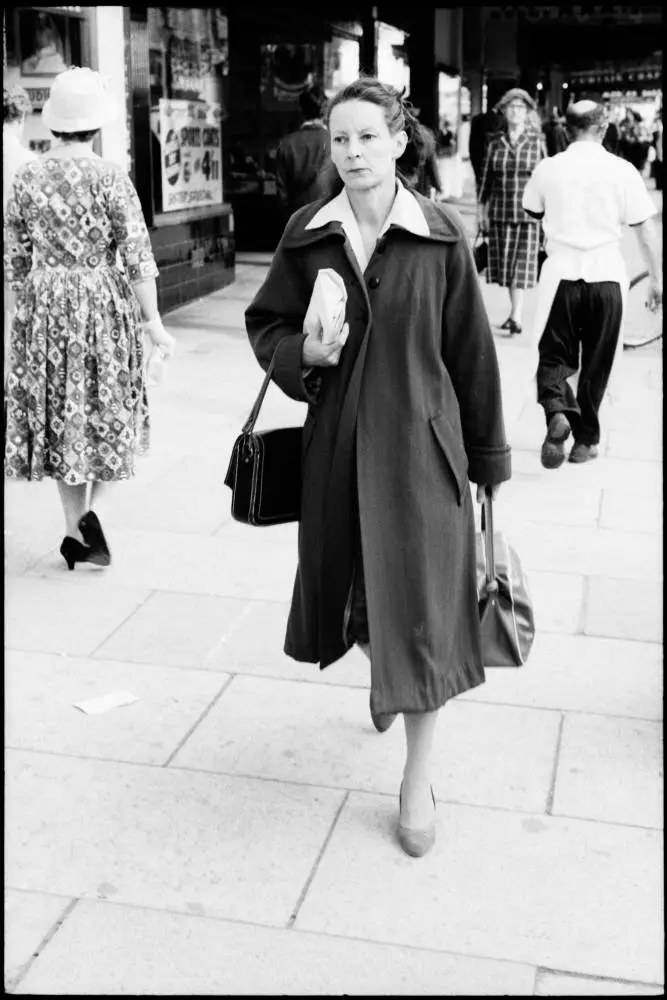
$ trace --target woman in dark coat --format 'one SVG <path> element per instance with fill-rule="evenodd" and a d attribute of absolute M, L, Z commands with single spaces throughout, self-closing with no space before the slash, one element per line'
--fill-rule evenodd
<path fill-rule="evenodd" d="M 329 116 L 333 162 L 344 186 L 339 196 L 303 208 L 288 222 L 264 284 L 245 313 L 249 339 L 264 369 L 276 353 L 275 381 L 290 397 L 309 403 L 303 438 L 303 479 L 298 566 L 285 644 L 288 656 L 327 667 L 358 642 L 371 660 L 371 712 L 377 729 L 385 730 L 398 712 L 404 715 L 407 751 L 400 801 L 399 841 L 406 852 L 418 857 L 433 845 L 435 832 L 430 752 L 438 710 L 452 697 L 484 682 L 477 606 L 473 507 L 467 480 L 480 484 L 477 492 L 510 478 L 510 458 L 504 430 L 498 362 L 473 261 L 460 218 L 452 211 L 408 190 L 401 182 L 401 167 L 421 146 L 421 127 L 394 88 L 363 78 L 340 91 L 332 101 Z M 343 280 L 347 294 L 344 335 L 330 344 L 303 333 L 304 318 L 318 270 L 332 267 Z"/>
<path fill-rule="evenodd" d="M 489 233 L 489 258 L 487 281 L 509 288 L 510 315 L 501 326 L 512 334 L 521 334 L 524 291 L 535 286 L 538 279 L 538 255 L 540 243 L 540 223 L 522 209 L 521 202 L 524 189 L 535 167 L 547 154 L 543 133 L 531 124 L 530 114 L 536 110 L 535 102 L 525 90 L 513 88 L 502 97 L 495 109 L 504 116 L 505 124 L 501 132 L 491 139 L 487 151 L 482 181 L 478 193 L 480 227 Z"/>

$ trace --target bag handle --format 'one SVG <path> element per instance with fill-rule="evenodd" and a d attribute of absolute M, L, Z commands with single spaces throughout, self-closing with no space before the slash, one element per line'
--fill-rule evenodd
<path fill-rule="evenodd" d="M 487 592 L 496 591 L 498 587 L 495 565 L 493 514 L 491 487 L 487 485 L 482 506 L 481 519 L 481 529 L 485 553 L 486 575 L 486 586 Z"/>
<path fill-rule="evenodd" d="M 245 423 L 242 428 L 241 434 L 248 434 L 252 432 L 259 415 L 259 413 L 271 380 L 275 366 L 275 351 L 272 358 L 255 402 Z"/>

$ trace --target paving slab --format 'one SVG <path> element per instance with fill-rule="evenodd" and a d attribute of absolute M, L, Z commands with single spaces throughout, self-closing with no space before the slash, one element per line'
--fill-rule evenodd
<path fill-rule="evenodd" d="M 278 930 L 116 905 L 83 901 L 15 991 L 19 994 L 78 995 L 275 996 L 420 996 L 532 996 L 535 973 L 529 966 L 371 943 L 288 930 Z"/>
<path fill-rule="evenodd" d="M 607 455 L 611 457 L 631 460 L 642 460 L 660 462 L 662 457 L 663 444 L 661 428 L 651 428 L 651 433 L 647 432 L 641 433 L 639 429 L 633 428 L 612 428 L 609 433 L 609 443 Z"/>
<path fill-rule="evenodd" d="M 219 662 L 213 662 L 210 657 L 234 630 L 238 623 L 246 617 L 252 606 L 248 599 L 166 592 L 153 592 L 147 600 L 95 653 L 98 658 L 179 667 L 205 667 L 219 670 Z"/>
<path fill-rule="evenodd" d="M 138 670 L 135 664 L 86 659 L 50 654 L 7 651 L 5 657 L 5 686 L 6 708 L 5 745 L 11 748 L 159 765 L 163 764 L 223 689 L 228 675 L 146 666 Z M 89 715 L 74 707 L 74 703 L 121 691 L 128 691 L 140 700 L 101 714 Z"/>
<path fill-rule="evenodd" d="M 249 601 L 244 606 L 244 614 L 237 619 L 222 641 L 210 649 L 202 666 L 209 668 L 219 668 L 226 671 L 295 680 L 318 684 L 340 684 L 346 686 L 369 688 L 370 684 L 370 668 L 366 656 L 355 646 L 343 657 L 322 671 L 317 664 L 297 662 L 283 653 L 284 642 L 290 602 Z"/>
<path fill-rule="evenodd" d="M 647 532 L 661 536 L 663 529 L 663 507 L 662 492 L 637 491 L 628 502 L 627 494 L 611 489 L 604 489 L 602 496 L 599 525 L 603 528 Z"/>
<path fill-rule="evenodd" d="M 517 669 L 486 669 L 486 683 L 457 697 L 457 701 L 478 701 L 593 713 L 653 720 L 662 719 L 663 691 L 663 650 L 659 644 L 624 641 L 594 637 L 538 632 L 527 665 Z"/>
<path fill-rule="evenodd" d="M 540 464 L 539 450 L 515 449 L 512 453 L 512 465 L 513 473 L 528 474 L 548 486 L 552 482 L 560 480 L 560 485 L 572 485 L 579 489 L 602 489 L 613 488 L 625 493 L 635 494 L 639 488 L 653 494 L 660 494 L 662 487 L 662 467 L 660 463 L 638 460 L 632 463 L 632 475 L 629 474 L 627 461 L 619 458 L 602 457 L 583 465 L 575 465 L 567 462 L 557 470 L 546 470 Z"/>
<path fill-rule="evenodd" d="M 533 605 L 536 629 L 547 632 L 557 632 L 576 633 L 581 631 L 583 623 L 582 612 L 585 584 L 585 577 L 567 573 L 552 573 L 532 570 L 526 574 Z M 508 538 L 513 545 L 513 535 L 508 534 Z"/>
<path fill-rule="evenodd" d="M 296 529 L 294 525 L 277 526 L 266 533 L 230 521 L 217 535 L 210 536 L 148 531 L 117 530 L 109 539 L 114 561 L 109 568 L 101 572 L 84 567 L 69 575 L 68 583 L 90 589 L 92 572 L 98 589 L 128 588 L 233 597 L 246 596 L 269 600 L 285 600 L 291 598 L 297 556 Z M 29 575 L 61 580 L 64 576 L 57 560 L 62 558 L 55 553 L 29 571 Z"/>
<path fill-rule="evenodd" d="M 662 582 L 620 579 L 607 577 L 590 577 L 588 587 L 584 631 L 587 635 L 599 635 L 650 642 L 661 643 L 663 638 L 663 617 L 664 607 Z"/>
<path fill-rule="evenodd" d="M 597 523 L 600 511 L 601 490 L 593 486 L 577 486 L 555 479 L 548 483 L 543 482 L 541 477 L 536 481 L 516 473 L 510 481 L 502 485 L 494 506 L 495 519 L 499 529 L 510 531 L 525 520 L 562 525 L 575 524 L 593 526 Z"/>
<path fill-rule="evenodd" d="M 573 816 L 606 822 L 659 828 L 663 826 L 661 725 L 657 722 L 601 717 L 578 714 L 566 717 L 562 734 L 553 806 L 553 815 Z"/>
<path fill-rule="evenodd" d="M 578 525 L 546 525 L 524 520 L 520 530 L 513 534 L 513 542 L 526 568 L 530 569 L 594 576 L 612 576 L 629 580 L 660 581 L 662 577 L 662 552 L 652 536 L 636 532 L 595 529 Z"/>
<path fill-rule="evenodd" d="M 402 723 L 380 736 L 370 722 L 367 692 L 343 688 L 237 676 L 214 708 L 175 756 L 171 766 L 235 774 L 258 775 L 276 780 L 381 792 L 396 796 L 404 759 L 404 736 Z M 505 807 L 532 812 L 545 809 L 551 782 L 560 722 L 559 714 L 479 704 L 460 704 L 455 700 L 443 709 L 435 738 L 434 786 L 437 798 Z"/>
<path fill-rule="evenodd" d="M 102 601 L 96 584 L 103 582 L 105 571 L 97 569 L 68 571 L 62 559 L 59 555 L 61 566 L 53 565 L 50 579 L 41 579 L 31 574 L 9 578 L 6 588 L 5 611 L 5 648 L 70 654 L 76 656 L 87 656 L 98 646 L 148 598 L 148 590 L 122 587 L 107 581 Z M 77 578 L 77 587 L 66 577 Z"/>
<path fill-rule="evenodd" d="M 108 898 L 117 902 L 285 926 L 327 837 L 344 795 L 338 791 L 265 781 L 200 774 L 156 767 L 77 759 L 23 751 L 7 751 L 5 759 L 7 832 L 5 850 L 5 877 L 12 887 L 84 898 Z"/>
<path fill-rule="evenodd" d="M 650 982 L 662 982 L 664 950 L 660 880 L 655 877 L 661 866 L 662 845 L 657 831 L 553 817 L 523 815 L 493 809 L 437 804 L 437 844 L 427 856 L 414 860 L 403 854 L 396 843 L 397 801 L 353 792 L 345 805 L 296 921 L 297 929 L 436 949 L 532 964 L 573 973 Z"/>
<path fill-rule="evenodd" d="M 24 892 L 10 888 L 5 891 L 4 914 L 4 981 L 6 990 L 10 989 L 43 940 L 63 916 L 71 902 L 68 898 L 47 893 L 31 892 Z"/>
<path fill-rule="evenodd" d="M 108 522 L 110 531 L 119 526 L 134 530 L 160 531 L 203 535 L 212 534 L 231 518 L 231 509 L 223 502 L 226 498 L 223 493 L 222 470 L 218 469 L 219 482 L 216 489 L 203 489 L 199 483 L 183 481 L 171 485 L 168 492 L 161 480 L 144 483 L 140 478 L 132 481 L 119 490 L 114 501 L 112 518 Z M 229 445 L 230 454 L 233 440 Z"/>
<path fill-rule="evenodd" d="M 538 972 L 537 984 L 534 995 L 549 996 L 599 996 L 603 997 L 616 996 L 633 996 L 664 995 L 664 985 L 623 982 L 617 980 L 571 976 L 552 972 L 546 973 Z"/>

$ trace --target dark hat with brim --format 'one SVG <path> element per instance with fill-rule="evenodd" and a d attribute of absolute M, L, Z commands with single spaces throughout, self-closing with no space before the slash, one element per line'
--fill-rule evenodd
<path fill-rule="evenodd" d="M 522 100 L 530 110 L 536 110 L 537 106 L 535 101 L 523 88 L 512 88 L 505 93 L 497 103 L 494 110 L 498 112 L 503 112 L 509 103 L 514 100 Z"/>

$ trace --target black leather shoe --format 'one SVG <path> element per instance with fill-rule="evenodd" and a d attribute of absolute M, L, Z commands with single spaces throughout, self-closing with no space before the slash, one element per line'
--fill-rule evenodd
<path fill-rule="evenodd" d="M 568 461 L 572 463 L 579 464 L 595 459 L 598 455 L 598 447 L 595 445 L 586 445 L 582 443 L 575 443 L 570 452 Z"/>
<path fill-rule="evenodd" d="M 522 333 L 522 326 L 516 321 L 510 318 L 508 325 L 508 329 L 511 335 L 518 334 Z"/>
<path fill-rule="evenodd" d="M 550 418 L 545 439 L 541 449 L 541 464 L 548 469 L 555 469 L 560 467 L 565 459 L 564 445 L 571 432 L 571 426 L 565 415 L 561 412 L 557 412 Z"/>
<path fill-rule="evenodd" d="M 86 544 L 90 547 L 90 554 L 87 561 L 103 567 L 110 565 L 111 555 L 100 522 L 95 513 L 91 509 L 79 520 L 79 528 Z"/>
<path fill-rule="evenodd" d="M 88 562 L 91 554 L 91 549 L 77 540 L 70 536 L 65 536 L 60 547 L 60 553 L 66 561 L 69 570 L 73 571 L 77 562 Z"/>

